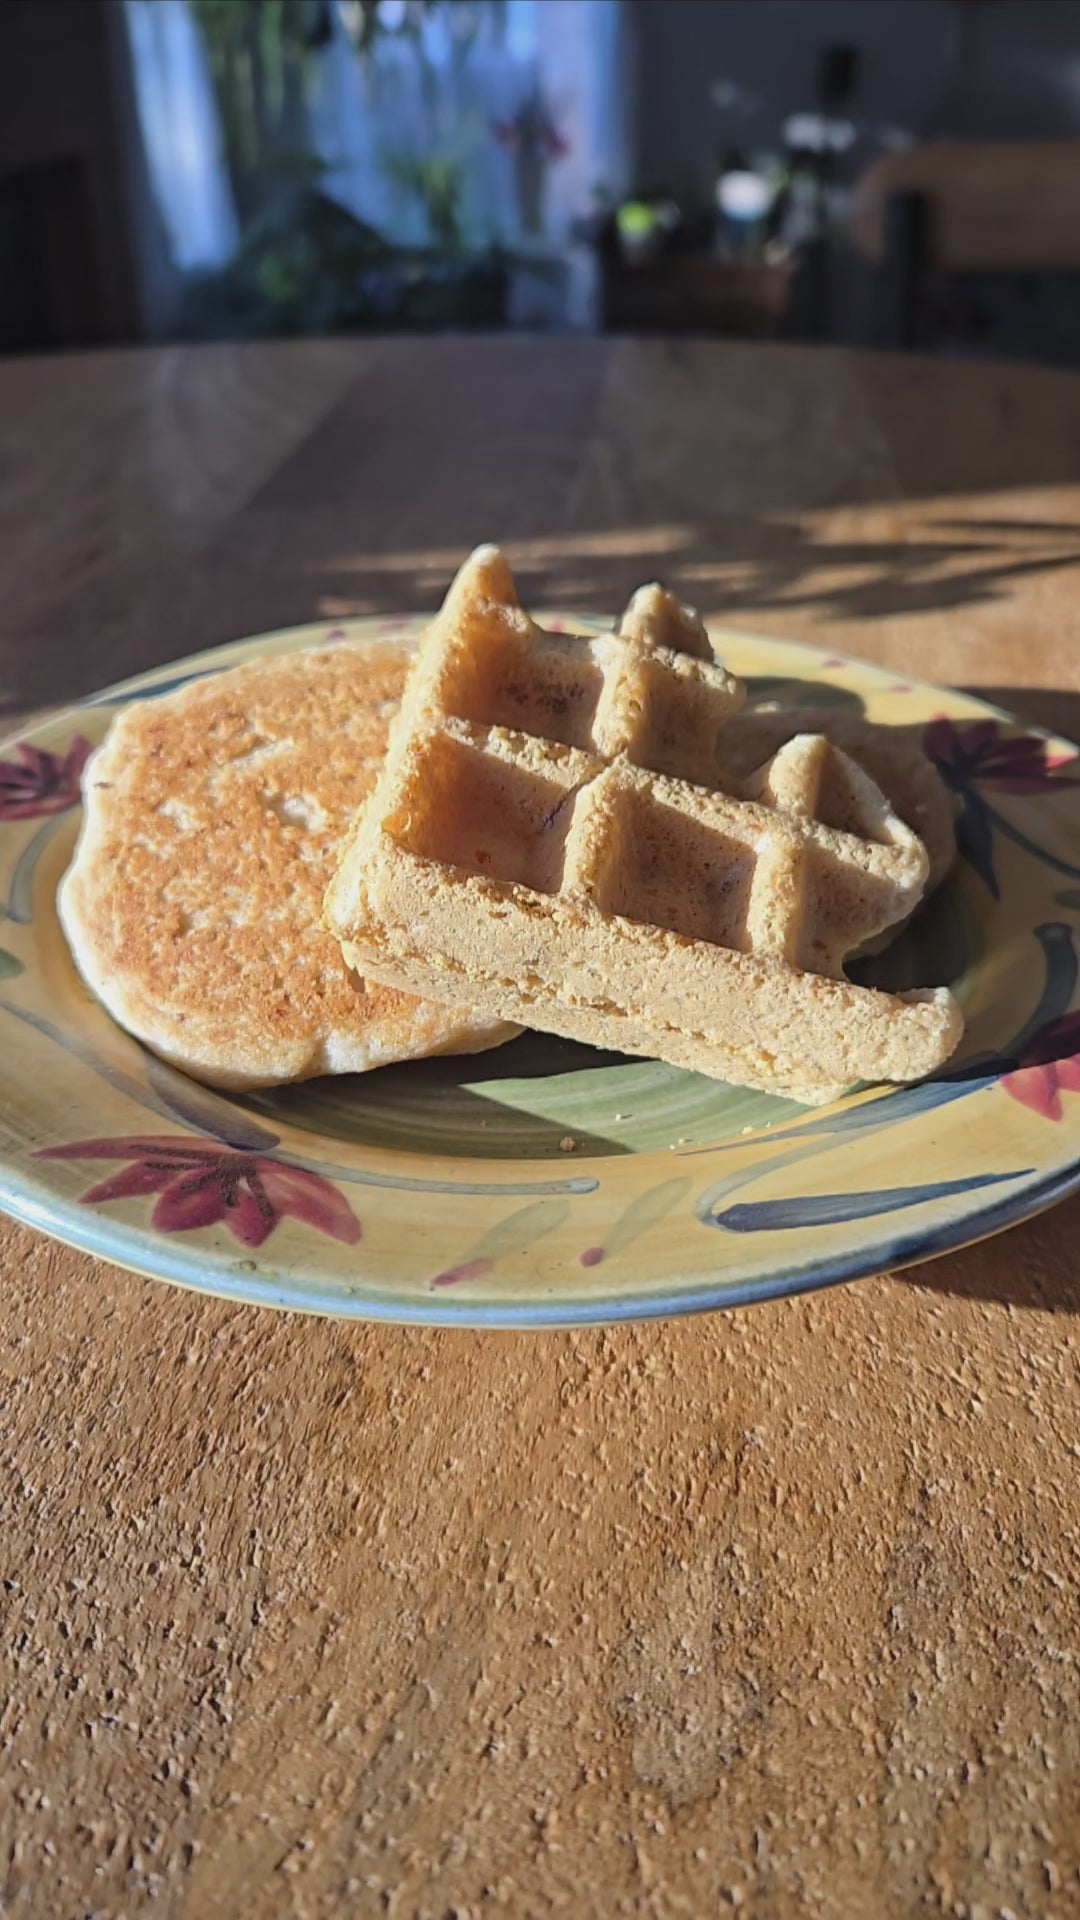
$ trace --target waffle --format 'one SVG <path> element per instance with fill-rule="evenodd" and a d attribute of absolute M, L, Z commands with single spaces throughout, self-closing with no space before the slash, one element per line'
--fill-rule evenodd
<path fill-rule="evenodd" d="M 925 892 L 928 896 L 946 878 L 956 856 L 954 799 L 922 748 L 919 727 L 879 724 L 858 713 L 827 707 L 785 709 L 771 706 L 743 708 L 723 737 L 723 784 L 735 787 L 797 733 L 820 733 L 855 761 L 878 786 L 895 812 L 916 832 L 926 847 L 929 863 Z"/>
<path fill-rule="evenodd" d="M 714 661 L 701 623 L 657 587 L 637 593 L 616 633 L 591 639 L 541 632 L 518 606 L 508 566 L 496 549 L 480 548 L 465 565 L 421 648 L 376 790 L 352 833 L 326 897 L 326 926 L 341 940 L 346 960 L 377 979 L 451 1002 L 471 1002 L 499 1017 L 817 1104 L 837 1097 L 856 1080 L 913 1080 L 941 1064 L 959 1037 L 961 1018 L 944 989 L 894 996 L 852 985 L 841 973 L 844 956 L 912 910 L 927 878 L 926 850 L 857 765 L 820 736 L 794 737 L 735 795 L 714 788 L 723 731 L 739 708 L 742 690 Z"/>
<path fill-rule="evenodd" d="M 428 633 L 409 681 L 411 714 L 456 718 L 587 751 L 606 761 L 622 755 L 635 766 L 712 785 L 722 730 L 743 705 L 744 687 L 715 662 L 705 628 L 694 613 L 656 585 L 637 591 L 615 633 L 590 639 L 540 629 L 518 604 L 510 568 L 497 548 L 479 548 L 460 570 L 437 621 Z"/>

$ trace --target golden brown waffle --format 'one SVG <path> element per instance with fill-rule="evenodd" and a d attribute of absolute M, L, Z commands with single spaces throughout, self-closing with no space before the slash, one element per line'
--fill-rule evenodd
<path fill-rule="evenodd" d="M 498 549 L 483 546 L 462 567 L 426 640 L 410 680 L 412 711 L 439 718 L 447 715 L 594 752 L 608 761 L 623 753 L 632 764 L 711 785 L 721 731 L 744 702 L 743 686 L 715 662 L 705 629 L 695 615 L 657 585 L 643 588 L 633 597 L 617 633 L 590 638 L 541 630 L 519 605 L 509 566 Z"/>
<path fill-rule="evenodd" d="M 618 634 L 596 639 L 541 633 L 520 609 L 503 556 L 487 547 L 466 562 L 421 649 L 376 791 L 348 843 L 326 897 L 326 919 L 351 964 L 384 981 L 597 1045 L 652 1056 L 723 1078 L 816 1103 L 833 1098 L 858 1079 L 915 1079 L 942 1063 L 960 1035 L 960 1015 L 944 990 L 893 996 L 854 986 L 842 977 L 843 956 L 909 912 L 926 882 L 926 851 L 859 767 L 820 737 L 798 737 L 777 753 L 740 798 L 678 776 L 680 764 L 709 781 L 723 727 L 739 705 L 740 689 L 705 653 L 709 642 L 696 619 L 653 587 L 636 596 Z"/>

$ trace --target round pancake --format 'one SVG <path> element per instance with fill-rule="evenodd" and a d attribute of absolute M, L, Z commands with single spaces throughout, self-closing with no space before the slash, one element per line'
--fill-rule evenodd
<path fill-rule="evenodd" d="M 411 658 L 403 649 L 375 641 L 263 659 L 202 679 L 168 696 L 136 702 L 119 714 L 84 772 L 84 821 L 74 860 L 60 888 L 59 913 L 82 978 L 116 1021 L 171 1064 L 212 1085 L 237 1090 L 369 1068 L 433 1054 L 483 1050 L 513 1036 L 517 1028 L 364 981 L 347 969 L 338 944 L 321 926 L 323 895 L 336 863 L 339 846 L 375 779 Z"/>

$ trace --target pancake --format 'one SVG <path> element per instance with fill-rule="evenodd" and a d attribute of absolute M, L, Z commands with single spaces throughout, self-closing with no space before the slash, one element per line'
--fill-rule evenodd
<path fill-rule="evenodd" d="M 343 840 L 376 777 L 410 661 L 404 649 L 375 641 L 262 659 L 198 681 L 168 696 L 135 702 L 118 715 L 84 772 L 84 822 L 73 862 L 59 890 L 59 913 L 77 965 L 88 987 L 118 1023 L 168 1062 L 210 1085 L 236 1090 L 375 1068 L 386 1063 L 494 1047 L 518 1029 L 465 1008 L 451 1009 L 357 978 L 322 925 L 322 901 Z"/>

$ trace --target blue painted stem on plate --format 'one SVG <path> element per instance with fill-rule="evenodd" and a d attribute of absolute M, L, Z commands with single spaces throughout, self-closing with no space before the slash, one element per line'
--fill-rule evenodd
<path fill-rule="evenodd" d="M 1034 930 L 1045 961 L 1043 985 L 1036 1007 L 1002 1054 L 978 1057 L 942 1077 L 897 1090 L 835 1112 L 795 1122 L 775 1139 L 780 1151 L 707 1187 L 694 1206 L 695 1215 L 704 1225 L 718 1225 L 717 1207 L 732 1193 L 773 1172 L 831 1150 L 837 1143 L 836 1136 L 874 1132 L 996 1086 L 1002 1074 L 1016 1069 L 1023 1051 L 1045 1027 L 1067 1011 L 1077 984 L 1078 968 L 1074 930 L 1063 922 L 1047 922 Z M 755 1230 L 738 1222 L 744 1215 L 756 1217 L 758 1208 L 814 1206 L 818 1203 L 813 1196 L 802 1202 L 796 1200 L 756 1203 L 752 1206 L 729 1209 L 722 1219 L 732 1232 Z M 741 1141 L 713 1151 L 729 1152 L 745 1145 Z M 808 1220 L 790 1218 L 788 1225 L 815 1224 Z M 802 1144 L 816 1137 L 812 1145 Z"/>
<path fill-rule="evenodd" d="M 984 1187 L 1029 1177 L 1031 1168 L 1004 1173 L 975 1176 L 945 1182 L 837 1195 L 821 1195 L 739 1204 L 708 1220 L 706 1224 L 731 1232 L 742 1233 L 812 1228 L 850 1222 L 902 1210 Z"/>
<path fill-rule="evenodd" d="M 1069 878 L 1080 879 L 1080 866 L 1068 862 L 1040 847 L 994 808 L 984 801 L 983 805 L 989 818 L 997 829 L 1027 853 L 1045 865 Z"/>
<path fill-rule="evenodd" d="M 37 864 L 44 849 L 63 819 L 63 814 L 52 814 L 40 825 L 19 856 L 13 871 L 6 911 L 7 917 L 18 924 L 29 925 L 33 916 L 33 883 Z"/>

